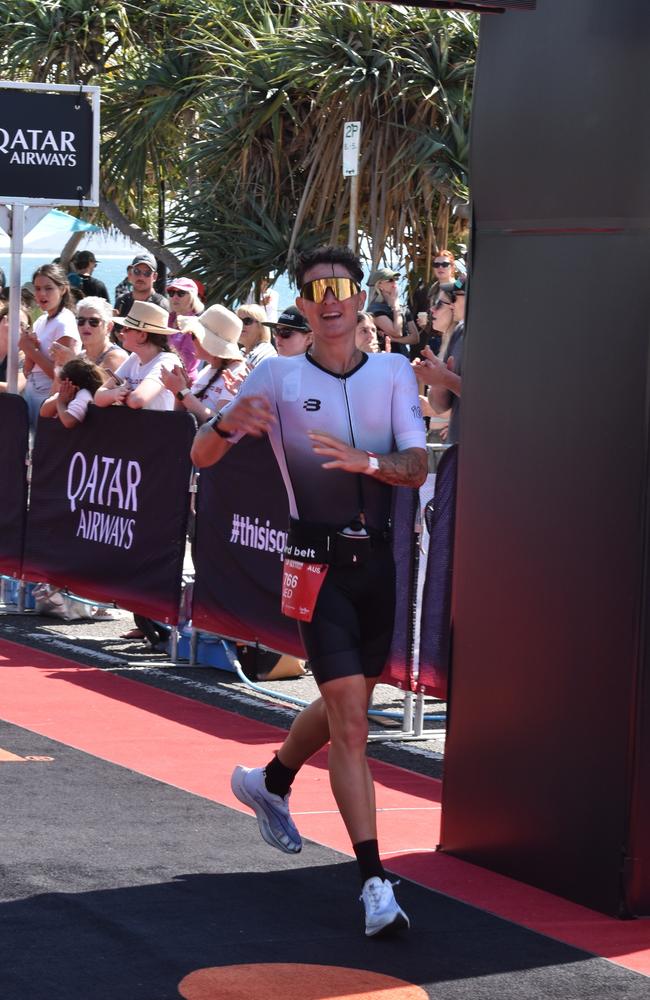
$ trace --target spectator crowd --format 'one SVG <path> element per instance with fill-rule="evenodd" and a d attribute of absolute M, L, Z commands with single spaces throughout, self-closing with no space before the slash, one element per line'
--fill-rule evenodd
<path fill-rule="evenodd" d="M 203 284 L 190 277 L 176 276 L 157 289 L 158 267 L 155 257 L 144 250 L 135 255 L 111 305 L 106 285 L 93 275 L 98 263 L 92 251 L 79 251 L 72 259 L 69 274 L 56 262 L 38 267 L 22 293 L 20 315 L 18 390 L 27 402 L 31 431 L 35 431 L 39 417 L 58 420 L 70 430 L 84 420 L 90 405 L 189 412 L 200 426 L 212 418 L 234 397 L 250 372 L 271 356 L 287 357 L 308 351 L 312 338 L 309 324 L 293 304 L 279 310 L 277 295 L 265 280 L 257 301 L 246 301 L 233 311 L 218 303 L 205 308 Z M 362 352 L 397 351 L 410 359 L 419 382 L 423 412 L 429 423 L 429 441 L 457 442 L 460 405 L 466 274 L 464 263 L 446 249 L 435 254 L 433 265 L 435 279 L 429 289 L 421 283 L 404 304 L 400 301 L 399 271 L 380 266 L 369 274 L 367 308 L 357 316 L 356 345 Z M 6 391 L 9 320 L 4 275 L 0 273 L 0 392 Z M 141 637 L 142 627 L 130 635 Z"/>

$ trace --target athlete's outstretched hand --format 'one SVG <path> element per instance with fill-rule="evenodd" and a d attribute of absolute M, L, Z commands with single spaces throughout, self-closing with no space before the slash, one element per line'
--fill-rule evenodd
<path fill-rule="evenodd" d="M 229 432 L 242 432 L 259 438 L 269 431 L 275 420 L 274 414 L 268 402 L 263 396 L 252 396 L 238 398 L 231 404 L 220 425 L 223 430 Z"/>
<path fill-rule="evenodd" d="M 363 450 L 357 449 L 329 434 L 322 432 L 308 432 L 315 454 L 331 459 L 323 464 L 324 469 L 340 469 L 344 471 L 355 473 L 362 473 L 368 469 L 368 453 Z"/>

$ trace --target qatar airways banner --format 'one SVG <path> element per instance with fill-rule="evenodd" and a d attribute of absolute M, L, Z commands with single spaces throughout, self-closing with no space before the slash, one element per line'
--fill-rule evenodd
<path fill-rule="evenodd" d="M 445 700 L 447 693 L 451 638 L 451 602 L 458 448 L 455 444 L 444 453 L 437 470 L 434 496 L 427 506 L 426 520 L 430 535 L 422 602 L 420 632 L 420 657 L 417 690 Z"/>
<path fill-rule="evenodd" d="M 284 484 L 268 439 L 246 437 L 233 447 L 219 463 L 201 471 L 198 499 L 196 540 L 194 557 L 196 573 L 193 600 L 192 623 L 196 628 L 303 658 L 305 654 L 295 621 L 281 614 L 282 560 L 289 514 Z M 417 491 L 396 489 L 394 510 L 396 527 L 395 546 L 397 562 L 397 603 L 392 655 L 384 675 L 385 682 L 406 686 L 412 636 L 412 608 L 411 589 L 413 573 L 411 562 L 414 542 L 413 527 L 417 502 Z"/>
<path fill-rule="evenodd" d="M 0 478 L 0 574 L 20 577 L 26 517 L 27 499 L 26 459 L 28 451 L 28 414 L 27 405 L 22 397 L 3 392 L 0 396 L 0 452 L 2 456 L 3 474 Z"/>
<path fill-rule="evenodd" d="M 99 88 L 0 83 L 0 203 L 44 203 L 64 205 L 69 204 L 97 204 L 99 129 Z"/>
<path fill-rule="evenodd" d="M 28 514 L 23 571 L 24 579 L 51 583 L 90 600 L 116 603 L 128 610 L 172 625 L 178 622 L 188 512 L 191 465 L 189 455 L 197 424 L 188 414 L 90 406 L 84 423 L 73 429 L 65 429 L 58 420 L 39 418 L 34 449 L 30 506 Z"/>

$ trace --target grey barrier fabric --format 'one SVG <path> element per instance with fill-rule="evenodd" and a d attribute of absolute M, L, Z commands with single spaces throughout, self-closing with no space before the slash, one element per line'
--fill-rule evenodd
<path fill-rule="evenodd" d="M 425 517 L 426 525 L 429 531 L 429 543 L 421 612 L 419 672 L 417 682 L 418 690 L 443 699 L 447 697 L 451 639 L 451 584 L 452 580 L 458 453 L 458 445 L 453 445 L 443 454 L 437 470 L 434 496 L 427 506 Z"/>
<path fill-rule="evenodd" d="M 91 406 L 84 422 L 74 429 L 65 429 L 58 420 L 39 419 L 34 447 L 30 506 L 27 519 L 23 578 L 48 582 L 92 600 L 110 602 L 147 617 L 173 624 L 178 622 L 188 514 L 191 467 L 189 452 L 197 424 L 188 414 L 131 410 L 125 407 L 98 408 Z"/>
<path fill-rule="evenodd" d="M 305 657 L 296 622 L 283 616 L 280 611 L 282 564 L 288 521 L 288 505 L 283 482 L 269 440 L 247 437 L 230 450 L 218 464 L 201 471 L 197 504 L 197 521 L 194 551 L 196 577 L 194 587 L 192 621 L 195 628 L 219 634 L 300 657 Z"/>
<path fill-rule="evenodd" d="M 413 662 L 418 547 L 415 529 L 419 501 L 417 490 L 404 487 L 394 488 L 391 518 L 393 529 L 393 549 L 396 573 L 396 601 L 392 643 L 389 661 L 382 675 L 382 681 L 407 689 L 412 687 L 411 675 Z"/>
<path fill-rule="evenodd" d="M 26 459 L 28 451 L 28 439 L 29 427 L 27 403 L 19 396 L 3 392 L 0 396 L 0 447 L 3 459 L 3 474 L 0 478 L 0 573 L 10 576 L 19 577 L 21 572 L 27 505 L 27 473 Z"/>

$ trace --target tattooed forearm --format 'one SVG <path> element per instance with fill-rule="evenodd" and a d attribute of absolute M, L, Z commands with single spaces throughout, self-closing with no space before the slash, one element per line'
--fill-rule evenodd
<path fill-rule="evenodd" d="M 425 449 L 412 448 L 401 451 L 379 456 L 379 469 L 374 477 L 384 482 L 393 485 L 412 487 L 418 487 L 424 483 L 428 472 L 427 453 Z"/>

